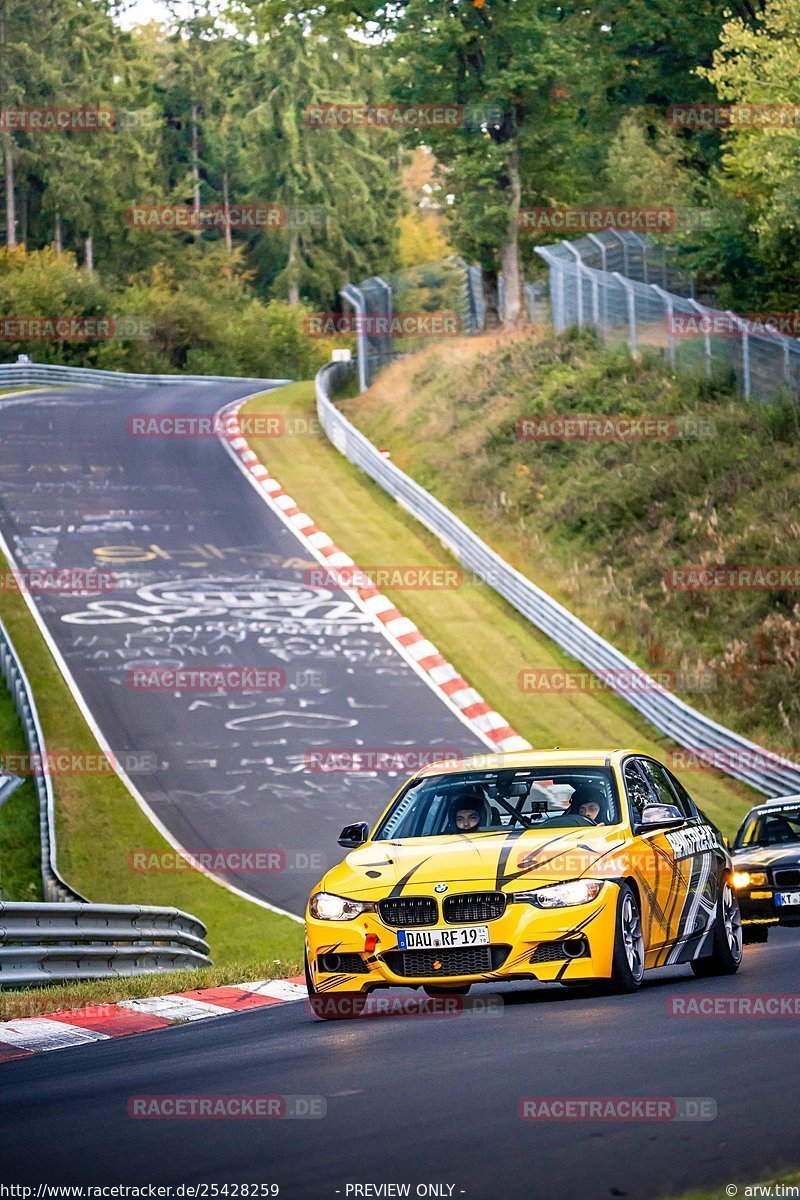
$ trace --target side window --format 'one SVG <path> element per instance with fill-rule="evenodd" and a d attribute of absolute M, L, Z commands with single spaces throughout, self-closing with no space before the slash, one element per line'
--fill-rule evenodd
<path fill-rule="evenodd" d="M 643 810 L 646 804 L 655 803 L 655 798 L 649 782 L 643 770 L 642 759 L 631 758 L 625 763 L 624 772 L 625 787 L 631 808 L 633 821 L 637 822 L 641 820 Z"/>
<path fill-rule="evenodd" d="M 685 814 L 689 817 L 694 817 L 698 815 L 697 807 L 686 789 L 672 773 L 665 769 L 664 772 L 677 797 L 678 805 Z"/>
<path fill-rule="evenodd" d="M 659 764 L 651 760 L 645 760 L 643 766 L 656 797 L 656 803 L 677 807 L 683 816 L 688 817 L 693 816 L 692 808 L 687 808 L 678 795 L 671 786 L 665 769 Z"/>

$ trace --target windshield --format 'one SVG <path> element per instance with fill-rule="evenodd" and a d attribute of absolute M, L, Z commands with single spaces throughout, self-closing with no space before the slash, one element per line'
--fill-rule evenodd
<path fill-rule="evenodd" d="M 767 847 L 800 842 L 800 803 L 789 807 L 782 808 L 778 811 L 763 810 L 749 815 L 735 842 L 735 848 L 754 847 Z"/>
<path fill-rule="evenodd" d="M 403 791 L 373 836 L 378 840 L 474 834 L 527 829 L 585 828 L 618 824 L 620 818 L 616 789 L 611 771 L 604 768 L 567 767 L 465 772 L 427 777 L 410 785 Z"/>

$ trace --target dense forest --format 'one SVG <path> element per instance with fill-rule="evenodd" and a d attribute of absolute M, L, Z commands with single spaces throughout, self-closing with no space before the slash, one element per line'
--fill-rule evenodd
<path fill-rule="evenodd" d="M 497 272 L 507 279 L 505 322 L 521 321 L 520 280 L 542 270 L 533 246 L 554 237 L 547 229 L 520 228 L 520 210 L 539 206 L 672 206 L 678 219 L 666 233 L 720 304 L 746 312 L 796 309 L 800 291 L 795 263 L 800 212 L 800 0 L 701 0 L 687 7 L 662 0 L 592 0 L 577 6 L 534 0 L 414 0 L 375 6 L 339 0 L 306 8 L 280 0 L 165 3 L 163 22 L 131 27 L 121 5 L 93 0 L 0 0 L 0 132 L 5 178 L 0 265 L 0 314 L 8 317 L 106 315 L 141 317 L 136 338 L 28 341 L 12 322 L 4 324 L 3 359 L 25 350 L 41 360 L 208 372 L 309 374 L 331 347 L 306 335 L 305 314 L 339 307 L 338 291 L 345 282 L 456 254 L 483 266 L 489 312 L 494 310 Z"/>

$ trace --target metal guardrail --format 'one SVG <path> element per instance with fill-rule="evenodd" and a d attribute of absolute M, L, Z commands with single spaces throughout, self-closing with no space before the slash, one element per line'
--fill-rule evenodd
<path fill-rule="evenodd" d="M 209 966 L 209 948 L 204 939 L 206 930 L 200 921 L 178 909 L 131 905 L 9 903 L 0 901 L 0 988 L 23 987 L 60 981 L 123 977 Z"/>
<path fill-rule="evenodd" d="M 286 379 L 264 379 L 256 377 L 234 377 L 228 376 L 124 373 L 91 368 L 81 368 L 48 364 L 15 363 L 0 365 L 0 386 L 81 385 L 132 387 L 130 386 L 165 386 L 185 383 L 208 384 L 223 382 L 252 383 L 268 387 L 279 386 L 293 381 Z"/>
<path fill-rule="evenodd" d="M 352 365 L 338 362 L 323 367 L 316 377 L 317 411 L 321 425 L 335 447 L 436 535 L 463 565 L 476 574 L 567 653 L 605 681 L 610 688 L 680 746 L 719 766 L 723 770 L 771 797 L 800 791 L 800 768 L 710 719 L 655 682 L 637 665 L 503 559 L 454 514 L 384 456 L 343 414 L 332 401 L 332 390 L 344 383 Z M 642 690 L 627 690 L 619 681 L 630 678 L 633 671 L 642 682 Z"/>
<path fill-rule="evenodd" d="M 0 619 L 0 672 L 12 696 L 21 724 L 32 762 L 37 764 L 46 762 L 45 745 L 41 725 L 32 691 L 25 672 L 4 623 Z M 50 772 L 35 770 L 33 776 L 39 807 L 40 844 L 41 848 L 41 869 L 44 895 L 47 901 L 86 901 L 84 897 L 69 886 L 59 873 L 56 861 L 56 845 L 54 815 L 54 796 Z"/>
<path fill-rule="evenodd" d="M 52 778 L 48 770 L 34 769 L 33 777 L 39 804 L 42 877 L 45 903 L 0 901 L 0 988 L 33 985 L 56 981 L 128 976 L 210 965 L 204 927 L 198 919 L 175 908 L 90 903 L 64 880 L 57 868 Z M 0 673 L 7 684 L 21 722 L 32 764 L 46 764 L 46 747 L 31 687 L 4 623 L 0 619 Z"/>

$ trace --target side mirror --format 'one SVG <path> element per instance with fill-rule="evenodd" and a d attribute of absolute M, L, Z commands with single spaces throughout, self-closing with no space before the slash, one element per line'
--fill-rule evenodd
<path fill-rule="evenodd" d="M 365 821 L 344 826 L 337 843 L 344 848 L 356 848 L 362 845 L 368 840 L 369 834 L 369 826 Z"/>
<path fill-rule="evenodd" d="M 669 804 L 648 804 L 643 808 L 641 821 L 637 823 L 634 829 L 634 834 L 638 835 L 660 829 L 674 829 L 684 824 L 686 819 L 677 807 Z"/>

